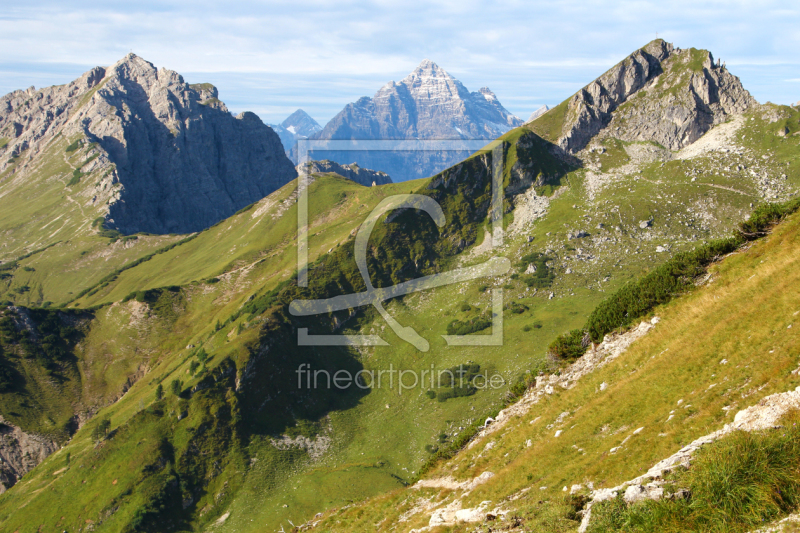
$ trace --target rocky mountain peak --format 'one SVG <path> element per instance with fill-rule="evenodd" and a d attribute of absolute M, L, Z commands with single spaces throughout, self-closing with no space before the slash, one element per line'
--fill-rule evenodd
<path fill-rule="evenodd" d="M 442 78 L 454 80 L 454 78 L 446 71 L 434 62 L 428 59 L 424 59 L 402 82 L 416 78 Z"/>
<path fill-rule="evenodd" d="M 531 122 L 533 121 L 551 109 L 548 105 L 543 105 L 540 107 L 531 114 L 526 122 L 526 124 Z"/>
<path fill-rule="evenodd" d="M 302 137 L 307 137 L 317 132 L 322 130 L 322 127 L 309 115 L 302 109 L 298 109 L 287 117 L 281 124 L 281 126 L 293 134 Z"/>
<path fill-rule="evenodd" d="M 303 109 L 298 109 L 279 124 L 269 124 L 269 127 L 273 129 L 279 136 L 287 156 L 294 162 L 295 158 L 294 152 L 298 139 L 305 139 L 321 131 L 322 127 L 309 115 Z"/>
<path fill-rule="evenodd" d="M 487 87 L 481 87 L 478 92 L 483 95 L 486 100 L 489 101 L 493 101 L 497 99 L 495 94 Z"/>
<path fill-rule="evenodd" d="M 448 101 L 465 99 L 469 97 L 469 91 L 456 79 L 435 63 L 426 59 L 413 71 L 398 83 L 390 82 L 375 94 L 374 99 L 391 98 L 397 90 L 408 91 L 413 98 L 421 102 L 427 101 L 435 101 L 437 106 Z"/>
<path fill-rule="evenodd" d="M 149 89 L 153 84 L 157 82 L 159 72 L 153 64 L 132 53 L 131 52 L 107 69 L 106 74 L 109 78 L 118 78 L 122 80 L 128 80 Z"/>
<path fill-rule="evenodd" d="M 58 135 L 80 146 L 92 146 L 91 163 L 75 169 L 77 176 L 94 172 L 98 176 L 80 187 L 85 203 L 82 207 L 105 219 L 107 226 L 123 232 L 184 233 L 202 230 L 272 192 L 296 176 L 292 163 L 286 157 L 277 136 L 253 113 L 245 112 L 234 118 L 217 98 L 217 89 L 209 84 L 188 85 L 177 72 L 155 66 L 134 54 L 129 54 L 108 68 L 96 67 L 69 84 L 42 89 L 31 96 L 20 90 L 0 98 L 0 136 L 11 139 L 2 151 L 17 154 L 27 150 L 25 161 L 16 166 L 15 159 L 2 158 L 0 172 L 13 163 L 20 178 L 33 173 L 42 164 L 35 159 Z"/>
<path fill-rule="evenodd" d="M 563 113 L 563 122 L 557 138 L 550 138 L 567 152 L 575 153 L 581 150 L 597 135 L 613 137 L 628 141 L 652 141 L 675 151 L 694 142 L 714 125 L 724 121 L 729 115 L 742 113 L 757 102 L 719 60 L 715 63 L 711 52 L 694 49 L 682 50 L 658 38 L 636 51 L 549 113 Z M 530 123 L 536 131 L 537 120 Z"/>
<path fill-rule="evenodd" d="M 357 139 L 366 140 L 421 139 L 445 140 L 452 139 L 495 139 L 523 121 L 511 114 L 502 106 L 494 93 L 486 87 L 472 93 L 459 81 L 431 60 L 425 59 L 413 71 L 399 82 L 389 82 L 379 89 L 372 98 L 364 97 L 348 105 L 319 132 L 312 137 L 318 139 Z M 468 153 L 454 152 L 439 154 L 382 154 L 325 152 L 324 155 L 315 153 L 314 159 L 328 159 L 344 164 L 356 159 L 360 165 L 386 172 L 399 181 L 429 176 L 463 159 Z"/>

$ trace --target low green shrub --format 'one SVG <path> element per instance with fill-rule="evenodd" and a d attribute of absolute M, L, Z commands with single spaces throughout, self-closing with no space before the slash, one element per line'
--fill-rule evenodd
<path fill-rule="evenodd" d="M 454 320 L 449 323 L 446 329 L 448 335 L 466 335 L 480 331 L 490 327 L 491 325 L 491 321 L 485 318 L 477 317 L 464 321 L 458 320 Z"/>
<path fill-rule="evenodd" d="M 79 170 L 81 169 L 75 169 L 73 172 L 72 177 L 68 183 L 67 184 L 68 188 L 78 184 L 79 183 L 81 178 L 84 174 Z"/>
<path fill-rule="evenodd" d="M 521 314 L 529 310 L 529 307 L 523 304 L 513 301 L 512 301 L 506 306 L 510 311 L 515 314 Z"/>
<path fill-rule="evenodd" d="M 627 284 L 599 304 L 590 315 L 584 329 L 594 343 L 601 342 L 605 335 L 615 330 L 629 326 L 659 305 L 666 303 L 695 286 L 695 280 L 706 272 L 709 265 L 736 250 L 746 242 L 766 235 L 773 226 L 800 209 L 800 198 L 781 203 L 763 204 L 757 207 L 750 216 L 731 237 L 708 242 L 691 251 L 679 253 L 656 269 L 633 282 Z M 586 342 L 578 343 L 576 330 L 558 337 L 550 347 L 550 353 L 560 358 L 570 360 L 579 349 L 579 345 L 588 346 Z"/>
<path fill-rule="evenodd" d="M 707 267 L 713 262 L 737 249 L 743 242 L 738 236 L 709 242 L 692 251 L 677 254 L 665 263 L 636 281 L 627 284 L 610 297 L 599 304 L 589 317 L 586 328 L 594 342 L 600 342 L 605 335 L 616 329 L 629 326 L 636 320 L 650 312 L 655 307 L 667 302 L 694 286 L 695 279 L 705 273 Z"/>
<path fill-rule="evenodd" d="M 555 278 L 554 272 L 547 265 L 547 261 L 551 259 L 542 253 L 534 252 L 523 256 L 520 261 L 519 268 L 520 273 L 526 272 L 530 265 L 535 266 L 535 271 L 531 273 L 522 275 L 522 279 L 529 287 L 538 288 L 546 288 L 551 286 Z"/>
<path fill-rule="evenodd" d="M 73 142 L 66 147 L 65 152 L 69 153 L 74 151 L 81 147 L 82 143 L 82 139 L 78 138 Z"/>
<path fill-rule="evenodd" d="M 585 331 L 580 329 L 575 329 L 566 334 L 563 334 L 556 338 L 548 348 L 548 354 L 555 359 L 566 361 L 573 361 L 583 355 L 590 342 L 590 341 Z"/>

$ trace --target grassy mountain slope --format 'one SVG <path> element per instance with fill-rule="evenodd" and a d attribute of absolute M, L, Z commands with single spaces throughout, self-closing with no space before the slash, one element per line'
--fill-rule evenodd
<path fill-rule="evenodd" d="M 108 176 L 109 168 L 98 163 L 99 152 L 90 144 L 81 144 L 58 134 L 30 162 L 26 172 L 17 174 L 12 165 L 0 177 L 0 227 L 3 231 L 3 240 L 0 249 L 0 267 L 4 276 L 0 281 L 0 298 L 29 306 L 41 306 L 48 302 L 55 305 L 68 301 L 82 289 L 95 283 L 113 269 L 177 241 L 181 237 L 140 235 L 125 238 L 113 233 L 105 233 L 94 222 L 107 211 L 106 200 L 115 194 L 119 184 L 112 184 Z M 104 187 L 105 199 L 97 190 L 96 183 Z"/>
<path fill-rule="evenodd" d="M 561 487 L 592 482 L 595 488 L 610 487 L 635 477 L 686 444 L 731 422 L 735 413 L 770 394 L 791 390 L 800 385 L 796 370 L 800 339 L 795 331 L 800 311 L 800 298 L 796 290 L 800 252 L 800 216 L 794 214 L 769 236 L 722 260 L 710 270 L 711 276 L 700 288 L 653 311 L 661 320 L 655 328 L 613 361 L 585 377 L 571 390 L 557 390 L 509 421 L 500 432 L 490 434 L 425 475 L 425 479 L 446 476 L 465 482 L 489 471 L 495 475 L 470 492 L 442 489 L 410 488 L 330 513 L 312 529 L 316 531 L 361 531 L 367 528 L 403 530 L 427 526 L 433 511 L 459 499 L 463 508 L 476 508 L 484 500 L 508 512 L 505 521 L 496 523 L 501 530 L 530 531 L 573 531 L 578 525 L 574 504 L 580 508 L 579 497 L 571 498 Z M 431 531 L 472 531 L 476 524 L 462 524 Z"/>

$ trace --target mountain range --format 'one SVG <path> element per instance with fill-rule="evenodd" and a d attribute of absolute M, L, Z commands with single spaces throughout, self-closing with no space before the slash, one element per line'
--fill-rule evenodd
<path fill-rule="evenodd" d="M 314 137 L 363 134 L 457 139 L 494 135 L 486 147 L 430 175 L 403 182 L 406 160 L 396 159 L 398 176 L 355 159 L 312 161 L 293 169 L 276 133 L 250 113 L 229 114 L 211 85 L 187 85 L 180 76 L 132 55 L 64 86 L 10 93 L 0 103 L 0 529 L 11 531 L 444 531 L 448 530 L 569 531 L 753 530 L 795 512 L 799 459 L 792 407 L 800 407 L 797 336 L 800 184 L 800 108 L 757 102 L 732 73 L 706 50 L 680 49 L 658 39 L 633 52 L 594 81 L 522 125 L 485 91 L 473 93 L 427 60 L 406 79 L 350 106 Z M 387 299 L 377 311 L 372 304 L 302 317 L 293 313 L 295 300 L 336 302 L 371 285 L 381 292 L 444 272 L 480 273 L 486 262 L 505 262 L 509 270 Z M 407 208 L 376 216 L 365 241 L 358 236 L 366 217 L 408 193 L 442 209 L 440 217 Z M 307 213 L 308 285 L 298 284 L 298 217 Z M 406 389 L 365 380 L 391 371 L 421 374 L 423 382 Z M 364 376 L 346 386 L 304 385 L 327 374 Z M 337 336 L 333 346 L 303 344 L 302 336 Z M 410 329 L 427 341 L 427 352 L 406 341 Z M 494 195 L 495 170 L 502 169 L 503 195 Z M 311 174 L 304 192 L 298 189 L 297 171 Z M 344 335 L 365 336 L 369 344 L 355 347 Z M 428 382 L 433 370 L 455 378 Z M 384 313 L 404 327 L 397 334 Z"/>

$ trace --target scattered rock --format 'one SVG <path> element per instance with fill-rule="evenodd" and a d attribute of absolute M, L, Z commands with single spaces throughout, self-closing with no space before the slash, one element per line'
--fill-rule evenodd
<path fill-rule="evenodd" d="M 583 230 L 574 230 L 576 231 L 569 232 L 568 235 L 568 239 L 571 240 L 584 238 L 589 236 L 589 233 Z"/>
<path fill-rule="evenodd" d="M 722 429 L 697 439 L 671 456 L 657 463 L 643 475 L 613 488 L 594 491 L 585 512 L 578 532 L 585 533 L 591 519 L 591 508 L 595 503 L 616 497 L 618 493 L 624 490 L 625 500 L 629 502 L 645 499 L 659 499 L 663 497 L 663 487 L 665 475 L 677 467 L 688 467 L 695 452 L 702 447 L 738 430 L 747 431 L 755 431 L 776 428 L 778 420 L 788 411 L 800 408 L 800 386 L 793 391 L 774 394 L 763 398 L 758 404 L 738 412 L 733 423 L 725 425 Z M 683 488 L 674 492 L 672 498 L 688 498 L 688 491 Z M 678 405 L 684 402 L 680 399 Z"/>
<path fill-rule="evenodd" d="M 332 441 L 330 437 L 323 435 L 316 435 L 313 439 L 300 435 L 294 438 L 283 435 L 277 438 L 271 438 L 270 443 L 276 448 L 280 450 L 286 450 L 294 448 L 302 449 L 306 451 L 311 459 L 314 460 L 321 458 L 330 447 Z"/>
<path fill-rule="evenodd" d="M 310 161 L 296 167 L 298 174 L 305 172 L 309 174 L 318 174 L 333 173 L 351 180 L 365 186 L 372 186 L 388 184 L 392 183 L 390 176 L 384 172 L 367 169 L 359 167 L 357 163 L 353 163 L 348 165 L 344 165 L 328 160 Z"/>

